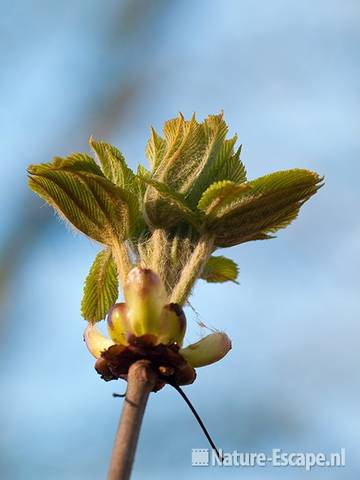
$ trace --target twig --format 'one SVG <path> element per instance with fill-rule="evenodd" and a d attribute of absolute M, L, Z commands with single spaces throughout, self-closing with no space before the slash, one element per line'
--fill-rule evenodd
<path fill-rule="evenodd" d="M 157 375 L 151 367 L 150 362 L 143 360 L 139 360 L 130 367 L 128 374 L 128 385 L 118 430 L 116 436 L 108 476 L 108 480 L 128 480 L 130 476 L 135 454 L 138 439 L 141 425 L 148 397 L 157 381 Z"/>

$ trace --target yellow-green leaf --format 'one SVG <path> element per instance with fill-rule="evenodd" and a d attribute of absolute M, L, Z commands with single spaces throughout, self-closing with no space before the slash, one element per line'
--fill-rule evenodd
<path fill-rule="evenodd" d="M 118 284 L 116 267 L 111 254 L 111 249 L 105 249 L 97 255 L 88 275 L 85 281 L 83 298 L 81 304 L 81 311 L 82 315 L 88 322 L 93 323 L 97 322 L 105 318 L 111 306 L 116 302 L 118 295 Z"/>
<path fill-rule="evenodd" d="M 102 141 L 96 141 L 92 136 L 89 141 L 90 145 L 96 154 L 101 165 L 102 170 L 107 179 L 118 186 L 130 190 L 134 190 L 134 186 L 136 189 L 136 176 L 132 170 L 127 165 L 124 157 L 118 149 L 110 144 Z"/>
<path fill-rule="evenodd" d="M 239 194 L 236 198 L 232 197 L 222 203 L 221 207 L 215 211 L 215 215 L 209 215 L 207 222 L 207 228 L 215 234 L 215 244 L 220 247 L 227 247 L 253 240 L 271 238 L 269 234 L 274 233 L 278 230 L 287 226 L 295 219 L 303 203 L 316 193 L 322 185 L 322 178 L 315 173 L 307 170 L 296 169 L 270 174 L 247 183 L 250 189 Z"/>
<path fill-rule="evenodd" d="M 142 180 L 149 185 L 146 191 L 144 201 L 144 206 L 147 219 L 153 226 L 160 227 L 170 227 L 182 222 L 186 222 L 197 228 L 200 226 L 200 214 L 192 210 L 185 199 L 184 195 L 172 189 L 163 183 L 158 181 L 151 177 L 146 175 L 140 175 Z"/>
<path fill-rule="evenodd" d="M 224 180 L 211 184 L 208 188 L 202 195 L 199 201 L 198 206 L 199 210 L 203 211 L 208 217 L 214 217 L 219 210 L 226 204 L 227 205 L 236 199 L 245 192 L 251 189 L 250 185 L 246 183 L 238 184 L 228 180 Z"/>
<path fill-rule="evenodd" d="M 153 171 L 157 168 L 161 161 L 165 153 L 166 146 L 166 142 L 162 137 L 158 135 L 154 128 L 151 128 L 151 136 L 147 144 L 146 149 L 146 155 L 151 166 Z"/>
<path fill-rule="evenodd" d="M 132 194 L 114 185 L 102 176 L 61 165 L 57 159 L 55 163 L 30 166 L 28 170 L 30 175 L 29 182 L 30 188 L 51 205 L 61 217 L 67 219 L 74 227 L 90 237 L 104 244 L 111 245 L 116 241 L 127 238 L 132 227 L 134 215 Z"/>
<path fill-rule="evenodd" d="M 213 167 L 219 157 L 228 129 L 227 125 L 223 118 L 223 114 L 217 115 L 209 115 L 202 124 L 205 134 L 206 145 L 202 157 L 197 159 L 196 167 L 189 177 L 188 182 L 184 189 L 187 193 L 187 197 L 190 202 L 196 204 L 198 201 L 202 193 L 209 184 L 213 182 L 214 169 Z"/>
<path fill-rule="evenodd" d="M 127 165 L 125 159 L 119 150 L 113 146 L 103 141 L 97 141 L 91 137 L 89 141 L 99 160 L 103 172 L 107 179 L 119 187 L 124 189 L 129 192 L 128 201 L 131 202 L 131 209 L 133 213 L 133 218 L 132 227 L 130 232 L 131 238 L 138 238 L 146 226 L 142 213 L 142 203 L 145 189 L 141 180 Z M 143 167 L 139 166 L 138 171 L 139 173 Z"/>
<path fill-rule="evenodd" d="M 201 163 L 205 153 L 207 145 L 207 140 L 203 124 L 198 123 L 194 116 L 187 122 L 181 114 L 179 118 L 171 120 L 165 123 L 164 128 L 164 133 L 166 144 L 166 149 L 162 160 L 155 171 L 155 176 L 156 180 L 166 183 L 170 188 L 175 189 L 179 192 L 184 194 L 188 191 L 189 187 L 197 177 L 200 163 Z"/>
<path fill-rule="evenodd" d="M 100 168 L 97 164 L 92 157 L 85 153 L 74 153 L 65 158 L 55 157 L 51 163 L 45 164 L 41 164 L 47 168 L 51 168 L 63 170 L 75 171 L 79 171 L 91 173 L 98 175 L 103 176 L 102 172 Z"/>
<path fill-rule="evenodd" d="M 208 261 L 201 276 L 201 278 L 205 280 L 210 283 L 222 283 L 227 281 L 231 281 L 237 283 L 238 271 L 239 273 L 238 265 L 232 260 L 226 257 L 222 256 L 211 256 Z"/>
<path fill-rule="evenodd" d="M 218 165 L 216 165 L 217 170 L 215 174 L 217 180 L 225 180 L 227 179 L 235 182 L 236 183 L 242 183 L 246 181 L 246 170 L 244 165 L 240 159 L 241 150 L 243 149 L 241 145 L 234 153 L 233 148 L 229 148 L 231 144 L 236 142 L 237 136 L 232 139 L 224 142 L 223 147 L 218 159 Z M 229 145 L 226 143 L 229 142 Z"/>
<path fill-rule="evenodd" d="M 222 113 L 218 115 L 210 115 L 202 122 L 197 122 L 194 115 L 190 120 L 185 120 L 183 116 L 165 122 L 164 129 L 164 138 L 160 137 L 152 128 L 151 137 L 147 145 L 147 156 L 153 168 L 153 179 L 167 185 L 171 189 L 184 195 L 190 207 L 194 209 L 202 194 L 212 183 L 222 180 L 229 180 L 238 183 L 245 181 L 246 177 L 245 169 L 240 160 L 240 148 L 235 153 L 234 148 L 237 137 L 226 140 L 228 129 Z"/>

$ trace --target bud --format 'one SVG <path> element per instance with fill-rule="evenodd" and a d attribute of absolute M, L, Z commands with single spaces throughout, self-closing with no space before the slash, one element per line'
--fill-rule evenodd
<path fill-rule="evenodd" d="M 163 307 L 166 302 L 166 293 L 161 281 L 157 274 L 151 270 L 139 267 L 135 267 L 129 273 L 126 280 L 124 291 L 125 298 L 128 311 L 128 316 L 129 326 L 133 334 L 137 336 L 147 335 L 145 334 L 155 335 L 159 334 L 160 315 Z"/>
<path fill-rule="evenodd" d="M 106 350 L 111 346 L 114 345 L 114 342 L 102 335 L 98 329 L 93 325 L 89 324 L 85 330 L 84 335 L 84 340 L 89 351 L 95 358 L 99 358 L 102 352 Z"/>
<path fill-rule="evenodd" d="M 127 316 L 127 307 L 125 303 L 119 303 L 114 305 L 113 305 L 109 311 L 107 319 L 108 327 L 108 331 L 110 336 L 115 343 L 123 345 L 128 345 L 127 337 L 127 333 L 131 333 L 129 329 L 129 324 Z"/>
<path fill-rule="evenodd" d="M 231 340 L 224 332 L 217 332 L 209 335 L 197 342 L 183 349 L 180 349 L 179 352 L 190 365 L 195 368 L 205 366 L 216 362 L 225 356 L 231 348 Z"/>
<path fill-rule="evenodd" d="M 160 333 L 158 337 L 159 343 L 166 345 L 176 343 L 181 346 L 184 338 L 186 327 L 186 318 L 183 310 L 180 305 L 174 303 L 170 303 L 164 307 L 161 313 L 160 322 Z"/>

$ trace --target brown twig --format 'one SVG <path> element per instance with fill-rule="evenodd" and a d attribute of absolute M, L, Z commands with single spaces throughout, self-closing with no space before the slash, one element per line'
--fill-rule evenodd
<path fill-rule="evenodd" d="M 133 463 L 141 425 L 148 397 L 155 385 L 157 380 L 157 376 L 151 366 L 150 362 L 145 360 L 140 360 L 131 365 L 128 374 L 128 383 L 126 395 L 119 425 L 115 440 L 108 476 L 108 480 L 129 480 Z"/>

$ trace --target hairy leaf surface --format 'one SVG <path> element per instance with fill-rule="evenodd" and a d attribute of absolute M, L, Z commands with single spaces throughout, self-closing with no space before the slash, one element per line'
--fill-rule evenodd
<path fill-rule="evenodd" d="M 102 243 L 110 245 L 115 241 L 125 239 L 129 234 L 136 212 L 133 211 L 134 203 L 132 194 L 114 185 L 104 177 L 90 172 L 82 166 L 77 168 L 73 164 L 69 165 L 66 161 L 62 164 L 57 158 L 53 163 L 34 166 L 30 166 L 28 170 L 30 175 L 29 182 L 30 188 L 51 205 L 59 214 L 63 218 L 67 219 L 74 227 L 90 237 Z"/>
<path fill-rule="evenodd" d="M 208 261 L 201 276 L 201 278 L 211 283 L 222 283 L 227 281 L 231 281 L 237 283 L 238 271 L 239 271 L 238 266 L 234 261 L 226 257 L 222 256 L 211 256 Z"/>
<path fill-rule="evenodd" d="M 93 264 L 85 281 L 83 298 L 81 304 L 81 313 L 84 318 L 91 323 L 94 323 L 104 319 L 111 306 L 115 303 L 118 296 L 118 284 L 116 267 L 110 249 L 105 249 L 97 255 Z"/>
<path fill-rule="evenodd" d="M 315 173 L 307 170 L 296 169 L 270 174 L 247 183 L 249 190 L 239 194 L 236 198 L 229 196 L 215 211 L 209 212 L 207 228 L 215 234 L 216 238 L 215 242 L 217 246 L 226 247 L 252 240 L 272 238 L 269 234 L 274 233 L 278 230 L 287 226 L 296 218 L 301 207 L 321 186 L 322 178 Z"/>

